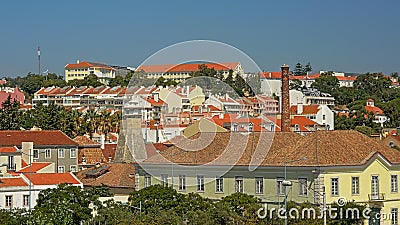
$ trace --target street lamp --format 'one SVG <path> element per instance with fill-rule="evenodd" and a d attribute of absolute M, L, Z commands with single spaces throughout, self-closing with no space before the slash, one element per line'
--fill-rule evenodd
<path fill-rule="evenodd" d="M 292 182 L 287 180 L 287 164 L 290 163 L 307 160 L 306 156 L 296 160 L 286 161 L 286 155 L 285 153 L 284 160 L 284 181 L 283 179 L 282 184 L 284 188 L 284 207 L 285 218 L 285 225 L 287 225 L 287 198 L 286 187 L 288 186 L 292 186 Z"/>

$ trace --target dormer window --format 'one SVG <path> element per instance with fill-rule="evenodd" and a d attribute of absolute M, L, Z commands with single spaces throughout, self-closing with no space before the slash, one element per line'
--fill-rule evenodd
<path fill-rule="evenodd" d="M 233 125 L 233 131 L 236 132 L 238 131 L 238 125 L 239 124 L 235 123 Z"/>
<path fill-rule="evenodd" d="M 250 122 L 249 125 L 249 132 L 253 132 L 254 130 L 253 123 Z"/>

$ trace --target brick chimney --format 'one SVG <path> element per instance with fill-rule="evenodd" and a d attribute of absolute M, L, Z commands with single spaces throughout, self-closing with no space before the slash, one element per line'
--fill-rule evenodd
<path fill-rule="evenodd" d="M 290 109 L 289 88 L 289 66 L 285 64 L 284 63 L 281 67 L 282 75 L 281 99 L 282 103 L 281 120 L 281 131 L 284 132 L 290 132 Z"/>

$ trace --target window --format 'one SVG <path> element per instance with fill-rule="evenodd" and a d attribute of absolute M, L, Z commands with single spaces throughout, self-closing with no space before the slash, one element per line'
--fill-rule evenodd
<path fill-rule="evenodd" d="M 145 188 L 151 186 L 151 175 L 147 174 L 146 174 L 144 178 L 144 186 Z"/>
<path fill-rule="evenodd" d="M 12 195 L 9 195 L 5 196 L 5 207 L 7 207 L 12 208 L 13 206 L 13 197 Z"/>
<path fill-rule="evenodd" d="M 204 191 L 204 176 L 202 175 L 198 175 L 197 178 L 197 191 Z"/>
<path fill-rule="evenodd" d="M 71 165 L 70 168 L 70 172 L 77 172 L 76 167 L 75 165 Z"/>
<path fill-rule="evenodd" d="M 10 170 L 17 169 L 14 167 L 16 167 L 14 159 L 14 156 L 10 155 L 8 157 L 8 162 L 7 169 Z"/>
<path fill-rule="evenodd" d="M 76 158 L 76 150 L 77 149 L 74 148 L 70 149 L 70 158 Z"/>
<path fill-rule="evenodd" d="M 318 125 L 316 123 L 314 126 L 314 131 L 317 131 L 318 129 Z"/>
<path fill-rule="evenodd" d="M 339 195 L 339 182 L 338 178 L 331 178 L 331 195 L 335 195 L 335 196 Z"/>
<path fill-rule="evenodd" d="M 278 177 L 277 180 L 277 193 L 278 195 L 282 195 L 286 194 L 284 192 L 284 188 L 282 183 L 284 179 L 283 177 Z"/>
<path fill-rule="evenodd" d="M 275 131 L 275 124 L 271 123 L 270 126 L 270 131 Z"/>
<path fill-rule="evenodd" d="M 398 208 L 392 208 L 391 211 L 391 215 L 392 223 L 390 224 L 394 225 L 398 225 Z"/>
<path fill-rule="evenodd" d="M 186 189 L 186 179 L 185 175 L 179 175 L 179 181 L 178 190 L 183 191 L 187 190 Z"/>
<path fill-rule="evenodd" d="M 307 187 L 307 178 L 300 178 L 298 179 L 299 185 L 299 196 L 307 196 L 308 192 Z"/>
<path fill-rule="evenodd" d="M 352 177 L 352 194 L 354 195 L 356 195 L 360 194 L 360 190 L 359 177 Z"/>
<path fill-rule="evenodd" d="M 216 192 L 223 192 L 223 177 L 217 177 L 216 180 Z"/>
<path fill-rule="evenodd" d="M 51 158 L 51 149 L 46 149 L 45 152 L 45 158 Z"/>
<path fill-rule="evenodd" d="M 236 176 L 235 179 L 235 192 L 243 192 L 243 177 L 241 176 Z"/>
<path fill-rule="evenodd" d="M 326 120 L 326 115 L 323 115 L 323 118 L 321 119 Z"/>
<path fill-rule="evenodd" d="M 23 195 L 23 206 L 29 206 L 29 195 Z"/>
<path fill-rule="evenodd" d="M 253 123 L 250 122 L 249 125 L 249 132 L 253 132 L 254 130 Z"/>
<path fill-rule="evenodd" d="M 35 149 L 33 151 L 33 157 L 34 159 L 38 159 L 39 157 L 39 150 Z"/>
<path fill-rule="evenodd" d="M 255 180 L 255 193 L 258 194 L 263 194 L 264 188 L 264 182 L 263 177 L 256 177 Z"/>
<path fill-rule="evenodd" d="M 64 149 L 58 149 L 58 158 L 64 158 L 65 154 Z"/>
<path fill-rule="evenodd" d="M 65 171 L 65 167 L 63 166 L 58 166 L 58 173 L 64 173 Z"/>
<path fill-rule="evenodd" d="M 233 131 L 236 132 L 238 131 L 238 124 L 236 123 L 234 124 L 233 125 Z"/>
<path fill-rule="evenodd" d="M 398 176 L 396 175 L 391 175 L 391 192 L 395 193 L 398 192 Z"/>
<path fill-rule="evenodd" d="M 294 128 L 295 126 L 294 131 L 296 132 L 300 131 L 299 126 L 300 125 L 296 124 L 295 124 Z"/>
<path fill-rule="evenodd" d="M 166 174 L 162 174 L 161 177 L 161 182 L 162 186 L 167 187 L 168 187 L 168 175 Z"/>

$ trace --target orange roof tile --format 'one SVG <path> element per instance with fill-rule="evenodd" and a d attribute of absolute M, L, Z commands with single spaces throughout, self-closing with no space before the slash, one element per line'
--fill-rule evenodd
<path fill-rule="evenodd" d="M 64 67 L 68 69 L 75 68 L 87 68 L 91 67 L 100 68 L 111 70 L 115 70 L 115 69 L 104 64 L 99 63 L 87 62 L 78 62 L 80 63 L 72 64 L 68 64 Z"/>
<path fill-rule="evenodd" d="M 73 142 L 74 140 L 77 144 L 78 142 L 79 147 L 100 147 L 101 144 L 95 141 L 89 139 L 88 137 L 84 136 L 78 136 L 73 139 Z"/>
<path fill-rule="evenodd" d="M 0 133 L 0 146 L 21 146 L 23 142 L 32 142 L 36 145 L 61 145 L 75 146 L 79 145 L 61 131 L 57 130 L 28 131 L 14 130 L 2 130 Z"/>
<path fill-rule="evenodd" d="M 32 178 L 32 183 L 35 185 L 54 185 L 66 183 L 71 184 L 76 184 L 74 185 L 81 184 L 81 182 L 71 173 L 33 173 L 25 176 L 29 179 Z"/>
<path fill-rule="evenodd" d="M 0 153 L 17 153 L 18 149 L 18 148 L 14 146 L 15 147 L 0 147 Z"/>
<path fill-rule="evenodd" d="M 301 114 L 303 115 L 312 114 L 317 114 L 319 110 L 319 105 L 303 105 L 303 110 Z M 290 108 L 290 113 L 293 114 L 299 114 L 297 113 L 298 111 L 298 106 L 296 105 L 292 105 Z"/>
<path fill-rule="evenodd" d="M 52 164 L 51 162 L 32 162 L 32 164 L 30 167 L 29 165 L 20 169 L 21 170 L 15 172 L 22 173 L 28 173 L 32 172 L 35 173 L 48 166 Z M 31 167 L 32 165 L 32 169 Z"/>
<path fill-rule="evenodd" d="M 3 187 L 14 187 L 12 186 L 21 187 L 26 187 L 29 185 L 22 179 L 24 178 L 18 177 L 4 177 L 0 178 L 0 188 Z"/>
<path fill-rule="evenodd" d="M 90 178 L 86 177 L 86 172 L 87 172 L 92 170 L 96 168 L 92 168 L 85 170 L 83 170 L 77 173 L 77 177 L 81 180 L 84 186 L 92 186 L 105 185 L 110 187 L 131 188 L 133 189 L 135 186 L 135 176 L 132 176 L 132 174 L 135 174 L 135 168 L 133 164 L 123 163 L 110 163 L 105 165 L 109 166 L 107 172 L 96 178 Z"/>
<path fill-rule="evenodd" d="M 189 64 L 177 64 L 155 65 L 140 65 L 137 69 L 137 71 L 142 71 L 142 70 L 147 73 L 158 73 L 177 72 L 194 72 L 199 70 L 199 66 L 204 64 L 205 65 L 209 68 L 213 68 L 218 71 L 221 71 L 234 70 L 239 63 L 237 62 L 233 62 L 231 63 L 211 63 Z"/>
<path fill-rule="evenodd" d="M 376 115 L 382 115 L 384 114 L 383 110 L 378 107 L 374 106 L 367 105 L 366 107 L 365 105 L 365 109 L 366 111 L 374 113 Z"/>

